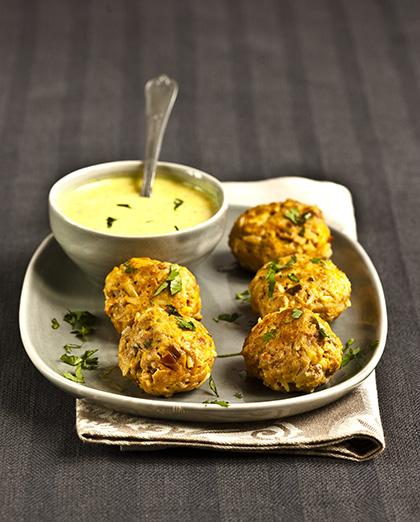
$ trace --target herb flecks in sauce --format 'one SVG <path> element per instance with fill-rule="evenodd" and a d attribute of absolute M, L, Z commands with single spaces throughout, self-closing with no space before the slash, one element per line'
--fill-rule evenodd
<path fill-rule="evenodd" d="M 163 234 L 171 232 L 175 233 L 174 224 L 181 230 L 194 226 L 207 220 L 216 212 L 218 205 L 210 194 L 193 185 L 175 179 L 169 176 L 159 175 L 155 180 L 152 197 L 148 198 L 140 196 L 137 178 L 124 175 L 117 176 L 100 179 L 94 179 L 64 192 L 59 196 L 58 205 L 63 214 L 77 223 L 84 226 L 104 233 L 117 234 L 122 236 Z M 107 220 L 108 217 L 115 221 Z"/>
<path fill-rule="evenodd" d="M 174 203 L 174 211 L 176 211 L 184 202 L 183 200 L 179 198 L 175 198 Z"/>
<path fill-rule="evenodd" d="M 107 221 L 106 219 L 107 224 L 107 228 L 111 228 L 114 222 L 118 220 L 117 219 L 112 217 L 107 217 Z"/>

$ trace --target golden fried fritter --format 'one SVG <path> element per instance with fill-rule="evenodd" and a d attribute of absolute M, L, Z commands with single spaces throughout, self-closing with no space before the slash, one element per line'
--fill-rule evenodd
<path fill-rule="evenodd" d="M 135 381 L 139 387 L 149 394 L 168 397 L 176 393 L 190 391 L 200 386 L 209 376 L 216 356 L 216 352 L 213 340 L 203 324 L 190 317 L 180 317 L 172 305 L 167 305 L 165 309 L 155 306 L 142 313 L 137 313 L 133 323 L 123 331 L 119 345 L 119 366 L 123 375 Z"/>
<path fill-rule="evenodd" d="M 289 199 L 281 203 L 275 203 L 260 205 L 249 209 L 239 216 L 230 232 L 229 245 L 240 265 L 249 270 L 255 272 L 267 262 L 283 256 L 304 253 L 322 258 L 331 256 L 331 236 L 330 231 L 325 222 L 321 211 L 318 207 L 306 205 L 297 201 Z"/>
<path fill-rule="evenodd" d="M 328 323 L 309 310 L 305 309 L 287 309 L 268 314 L 255 325 L 245 340 L 242 352 L 248 373 L 262 380 L 265 385 L 274 390 L 286 392 L 293 391 L 302 391 L 311 392 L 326 382 L 333 373 L 340 368 L 342 357 L 342 344 L 340 340 L 333 332 Z"/>
<path fill-rule="evenodd" d="M 182 315 L 191 316 L 197 319 L 201 319 L 201 303 L 199 287 L 193 274 L 185 267 L 144 257 L 142 258 L 133 258 L 112 270 L 106 277 L 104 290 L 105 298 L 105 312 L 110 318 L 116 330 L 121 333 L 125 327 L 131 324 L 136 313 L 144 311 L 151 306 L 164 306 L 171 303 Z"/>
<path fill-rule="evenodd" d="M 269 313 L 281 310 L 285 308 L 300 308 L 305 307 L 319 314 L 324 320 L 331 321 L 337 317 L 350 305 L 351 284 L 347 277 L 332 261 L 305 255 L 284 256 L 277 261 L 271 261 L 263 266 L 257 273 L 249 285 L 251 306 L 261 317 Z"/>

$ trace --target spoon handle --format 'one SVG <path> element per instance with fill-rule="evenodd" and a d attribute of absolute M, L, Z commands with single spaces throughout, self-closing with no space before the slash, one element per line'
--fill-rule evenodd
<path fill-rule="evenodd" d="M 150 197 L 155 176 L 156 167 L 161 148 L 163 137 L 169 117 L 178 93 L 178 85 L 176 81 L 164 75 L 147 81 L 145 88 L 146 116 L 146 144 L 144 166 L 143 179 L 141 191 L 141 196 Z"/>

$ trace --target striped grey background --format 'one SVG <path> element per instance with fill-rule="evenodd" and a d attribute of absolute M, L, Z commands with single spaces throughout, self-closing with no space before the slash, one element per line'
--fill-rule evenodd
<path fill-rule="evenodd" d="M 419 516 L 419 393 L 420 221 L 420 3 L 416 0 L 243 0 L 79 0 L 0 0 L 0 140 L 1 210 L 0 233 L 1 342 L 0 389 L 0 515 L 2 520 L 283 520 L 416 520 Z M 384 282 L 390 317 L 389 342 L 376 376 L 388 449 L 379 459 L 362 465 L 321 459 L 173 451 L 144 454 L 120 454 L 113 448 L 81 446 L 74 432 L 74 400 L 49 385 L 32 366 L 21 347 L 17 322 L 18 299 L 24 270 L 33 250 L 48 231 L 46 200 L 49 187 L 58 178 L 77 167 L 109 160 L 139 158 L 143 149 L 143 84 L 162 71 L 178 79 L 181 88 L 162 151 L 163 159 L 195 165 L 225 180 L 251 180 L 284 175 L 302 175 L 346 184 L 354 193 L 360 238 L 373 259 Z"/>

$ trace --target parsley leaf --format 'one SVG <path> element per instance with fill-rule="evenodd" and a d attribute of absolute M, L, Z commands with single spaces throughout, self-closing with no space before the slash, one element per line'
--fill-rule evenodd
<path fill-rule="evenodd" d="M 249 302 L 250 294 L 249 290 L 247 289 L 242 292 L 240 292 L 236 293 L 235 298 L 237 300 L 244 302 Z"/>
<path fill-rule="evenodd" d="M 171 295 L 174 295 L 179 292 L 182 288 L 182 279 L 179 270 L 179 265 L 171 264 L 169 274 L 166 279 L 157 289 L 153 295 L 157 296 L 167 288 L 169 287 Z"/>
<path fill-rule="evenodd" d="M 209 387 L 212 392 L 213 392 L 216 397 L 219 397 L 219 394 L 217 390 L 217 387 L 214 380 L 212 375 L 210 375 L 209 383 Z"/>
<path fill-rule="evenodd" d="M 284 213 L 284 217 L 285 217 L 290 220 L 293 224 L 298 225 L 300 224 L 300 216 L 299 212 L 297 208 L 294 207 L 289 210 L 288 210 Z"/>
<path fill-rule="evenodd" d="M 113 224 L 117 219 L 112 217 L 107 217 L 107 228 L 111 228 Z"/>
<path fill-rule="evenodd" d="M 135 272 L 135 269 L 128 261 L 124 263 L 123 264 L 124 267 L 125 273 L 130 273 L 128 274 Z"/>
<path fill-rule="evenodd" d="M 301 215 L 296 207 L 294 207 L 289 210 L 288 210 L 284 213 L 284 217 L 285 217 L 291 221 L 294 225 L 301 225 L 302 227 L 302 228 L 299 234 L 303 236 L 304 234 L 304 228 L 303 228 L 304 223 L 313 216 L 312 212 L 308 211 Z"/>
<path fill-rule="evenodd" d="M 169 286 L 169 283 L 166 281 L 164 281 L 157 289 L 153 295 L 153 296 L 157 296 Z"/>
<path fill-rule="evenodd" d="M 79 311 L 81 310 L 71 311 L 70 310 L 63 316 L 63 320 L 69 324 L 72 328 L 71 333 L 76 335 L 76 337 L 84 341 L 87 335 L 88 335 L 94 330 L 93 326 L 96 321 L 96 317 L 88 311 Z"/>
<path fill-rule="evenodd" d="M 85 381 L 82 371 L 81 367 L 77 366 L 74 374 L 68 372 L 64 372 L 62 375 L 68 379 L 78 383 L 84 383 Z"/>
<path fill-rule="evenodd" d="M 322 259 L 320 258 L 315 257 L 310 260 L 310 261 L 315 264 L 318 264 L 322 262 Z"/>
<path fill-rule="evenodd" d="M 51 328 L 55 330 L 59 328 L 60 325 L 56 318 L 52 318 L 51 321 Z"/>
<path fill-rule="evenodd" d="M 63 348 L 65 351 L 65 353 L 69 354 L 71 353 L 73 349 L 80 349 L 82 345 L 74 344 L 65 344 L 63 347 Z"/>
<path fill-rule="evenodd" d="M 217 317 L 213 318 L 214 321 L 218 323 L 218 322 L 223 321 L 234 323 L 241 315 L 235 312 L 231 314 L 223 313 L 225 314 L 219 314 Z"/>
<path fill-rule="evenodd" d="M 294 254 L 284 265 L 280 265 L 274 261 L 269 262 L 267 266 L 267 272 L 265 278 L 268 283 L 268 292 L 269 298 L 273 296 L 275 285 L 275 275 L 280 271 L 284 269 L 290 268 L 291 266 L 295 264 L 297 259 Z"/>
<path fill-rule="evenodd" d="M 192 322 L 194 321 L 188 321 L 184 319 L 181 317 L 176 317 L 177 322 L 180 329 L 185 330 L 195 331 L 196 329 L 195 324 Z"/>
<path fill-rule="evenodd" d="M 268 294 L 270 298 L 273 296 L 275 285 L 275 277 L 276 273 L 280 270 L 280 266 L 275 262 L 270 262 L 267 268 L 267 272 L 265 278 L 268 283 Z"/>
<path fill-rule="evenodd" d="M 173 304 L 169 304 L 165 306 L 165 311 L 169 314 L 167 315 L 172 315 L 176 316 L 181 317 L 180 313 L 178 311 L 175 306 L 171 305 Z"/>
<path fill-rule="evenodd" d="M 329 338 L 330 336 L 324 328 L 318 323 L 318 329 L 319 333 L 322 338 Z"/>
<path fill-rule="evenodd" d="M 178 210 L 176 209 L 180 206 L 185 202 L 183 200 L 179 198 L 175 198 L 173 205 L 174 203 L 174 210 Z"/>
<path fill-rule="evenodd" d="M 303 313 L 303 311 L 295 308 L 294 310 L 293 308 L 291 315 L 293 319 L 297 319 L 300 318 Z"/>
<path fill-rule="evenodd" d="M 277 332 L 277 329 L 273 329 L 268 331 L 263 334 L 262 338 L 264 342 L 267 342 L 273 339 L 275 336 Z"/>
<path fill-rule="evenodd" d="M 202 404 L 215 404 L 226 408 L 230 406 L 230 404 L 228 401 L 220 400 L 207 400 L 202 402 L 204 403 Z"/>

